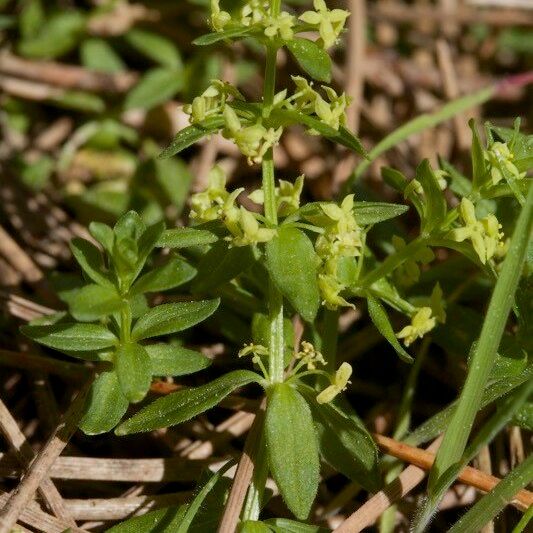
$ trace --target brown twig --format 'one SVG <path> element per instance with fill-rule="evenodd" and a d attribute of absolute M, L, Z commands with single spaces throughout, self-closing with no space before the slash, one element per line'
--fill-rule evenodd
<path fill-rule="evenodd" d="M 254 472 L 254 464 L 257 448 L 262 432 L 262 424 L 266 403 L 266 397 L 261 403 L 253 425 L 247 439 L 236 471 L 231 489 L 217 533 L 235 533 L 244 500 Z"/>
<path fill-rule="evenodd" d="M 4 403 L 0 399 L 0 430 L 11 445 L 15 451 L 15 455 L 22 467 L 26 467 L 34 459 L 34 454 L 24 435 Z M 49 477 L 42 478 L 39 488 L 39 492 L 53 513 L 59 518 L 63 520 L 71 526 L 76 527 L 76 523 L 66 509 L 62 498 L 59 492 Z"/>
<path fill-rule="evenodd" d="M 30 466 L 26 474 L 15 490 L 11 494 L 9 499 L 0 514 L 0 533 L 8 533 L 17 521 L 21 513 L 31 499 L 57 458 L 61 453 L 76 430 L 85 402 L 85 398 L 93 379 L 90 379 L 74 400 L 63 419 Z"/>

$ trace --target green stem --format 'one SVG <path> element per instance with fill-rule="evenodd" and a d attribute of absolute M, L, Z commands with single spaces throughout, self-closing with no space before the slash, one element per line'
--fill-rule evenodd
<path fill-rule="evenodd" d="M 284 357 L 283 302 L 282 295 L 270 279 L 268 304 L 269 312 L 269 373 L 271 382 L 275 383 L 282 382 L 284 378 Z M 264 199 L 265 218 L 273 226 L 277 226 L 277 206 L 275 194 L 275 175 L 273 155 L 273 150 L 269 149 L 263 158 L 262 169 L 262 184 Z M 277 46 L 269 44 L 266 49 L 266 56 L 265 77 L 263 98 L 264 114 L 269 115 L 275 93 Z M 281 8 L 281 0 L 273 0 L 271 4 L 271 16 L 277 16 Z"/>
<path fill-rule="evenodd" d="M 121 318 L 120 329 L 120 338 L 124 343 L 128 343 L 130 340 L 131 327 L 132 319 L 132 315 L 130 306 L 129 302 L 125 301 L 120 313 Z"/>

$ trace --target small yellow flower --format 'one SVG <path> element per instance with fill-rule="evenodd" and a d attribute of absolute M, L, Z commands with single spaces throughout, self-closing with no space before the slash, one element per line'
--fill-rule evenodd
<path fill-rule="evenodd" d="M 332 384 L 317 395 L 316 399 L 319 404 L 328 403 L 332 401 L 336 396 L 347 388 L 347 385 L 351 383 L 349 380 L 352 374 L 352 368 L 350 364 L 344 361 L 340 366 L 332 380 Z"/>
<path fill-rule="evenodd" d="M 253 354 L 257 356 L 267 356 L 269 352 L 267 348 L 262 345 L 252 344 L 254 343 L 250 343 L 244 345 L 242 349 L 238 353 L 238 357 L 244 357 Z"/>
<path fill-rule="evenodd" d="M 526 176 L 526 172 L 521 173 L 513 162 L 514 156 L 506 143 L 498 142 L 494 142 L 484 154 L 485 159 L 490 163 L 490 172 L 493 185 L 497 184 L 504 178 L 504 174 L 507 174 L 508 179 L 518 180 L 523 178 Z"/>
<path fill-rule="evenodd" d="M 438 322 L 444 324 L 446 321 L 445 300 L 443 298 L 443 292 L 441 288 L 439 283 L 437 282 L 432 292 L 430 299 L 430 306 L 432 310 L 432 314 Z"/>
<path fill-rule="evenodd" d="M 429 247 L 425 247 L 415 253 L 395 270 L 395 275 L 399 283 L 405 286 L 410 286 L 417 282 L 420 276 L 420 267 L 417 263 L 426 264 L 432 261 L 435 257 L 433 252 Z M 395 235 L 392 238 L 392 244 L 396 250 L 400 250 L 406 246 L 406 243 L 404 239 Z"/>
<path fill-rule="evenodd" d="M 448 233 L 447 237 L 458 242 L 462 242 L 467 239 L 471 241 L 474 249 L 483 264 L 493 257 L 497 249 L 501 244 L 503 233 L 500 232 L 501 226 L 495 216 L 491 214 L 478 221 L 475 214 L 475 208 L 472 202 L 466 198 L 463 198 L 460 205 L 459 210 L 462 219 L 465 225 L 455 229 Z"/>
<path fill-rule="evenodd" d="M 220 218 L 222 211 L 222 206 L 225 202 L 229 194 L 226 190 L 226 176 L 222 168 L 217 165 L 209 171 L 208 180 L 208 185 L 207 190 L 191 195 L 191 208 L 190 217 L 201 222 L 206 222 Z"/>
<path fill-rule="evenodd" d="M 339 295 L 346 287 L 337 280 L 335 276 L 327 274 L 319 274 L 318 279 L 318 283 L 323 305 L 325 305 L 328 309 L 335 310 L 339 307 L 350 307 L 355 308 L 355 306 Z"/>
<path fill-rule="evenodd" d="M 228 100 L 232 98 L 239 100 L 243 100 L 242 94 L 234 87 L 229 83 L 218 80 L 212 80 L 210 85 L 201 95 L 194 98 L 192 104 L 184 105 L 183 108 L 184 112 L 190 115 L 190 121 L 192 124 L 200 122 L 213 115 L 220 113 Z"/>
<path fill-rule="evenodd" d="M 298 209 L 300 205 L 300 196 L 303 189 L 304 180 L 304 176 L 302 175 L 297 177 L 294 183 L 283 180 L 279 180 L 279 186 L 275 188 L 275 192 L 277 211 L 280 216 L 286 216 L 292 213 Z M 262 205 L 264 202 L 264 194 L 262 189 L 259 189 L 252 192 L 249 197 L 253 202 Z"/>
<path fill-rule="evenodd" d="M 317 351 L 312 344 L 306 341 L 302 341 L 302 350 L 295 355 L 296 359 L 301 359 L 307 366 L 307 370 L 315 370 L 318 363 L 325 366 L 326 363 L 321 352 Z"/>
<path fill-rule="evenodd" d="M 266 23 L 264 34 L 270 38 L 279 37 L 286 41 L 293 39 L 294 35 L 293 28 L 295 24 L 295 18 L 287 12 L 283 12 L 276 18 L 269 17 Z"/>
<path fill-rule="evenodd" d="M 298 18 L 308 24 L 318 27 L 321 38 L 325 48 L 331 47 L 336 41 L 343 29 L 347 18 L 350 14 L 348 11 L 339 9 L 328 10 L 324 0 L 314 0 L 313 4 L 316 11 L 306 11 Z"/>
<path fill-rule="evenodd" d="M 435 327 L 436 323 L 436 318 L 432 316 L 432 307 L 421 307 L 413 317 L 411 321 L 411 324 L 403 328 L 396 336 L 401 339 L 404 339 L 404 343 L 407 347 L 415 341 L 416 339 L 421 338 Z"/>
<path fill-rule="evenodd" d="M 268 242 L 276 236 L 276 230 L 263 227 L 260 226 L 258 221 L 252 213 L 241 206 L 240 209 L 240 215 L 238 233 L 231 240 L 233 246 L 245 246 Z"/>

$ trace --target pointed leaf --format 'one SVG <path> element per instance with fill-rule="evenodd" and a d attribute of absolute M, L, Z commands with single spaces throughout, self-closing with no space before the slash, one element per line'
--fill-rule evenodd
<path fill-rule="evenodd" d="M 173 258 L 162 266 L 151 270 L 136 281 L 130 290 L 130 294 L 138 294 L 142 293 L 163 291 L 175 288 L 191 280 L 196 275 L 196 269 L 191 266 L 185 261 L 179 258 Z"/>
<path fill-rule="evenodd" d="M 170 69 L 178 70 L 182 70 L 182 60 L 176 47 L 172 41 L 163 37 L 158 34 L 147 31 L 134 28 L 124 35 L 125 40 L 133 47 L 147 57 L 153 60 L 161 65 Z"/>
<path fill-rule="evenodd" d="M 401 345 L 395 334 L 385 309 L 378 299 L 371 295 L 368 295 L 367 298 L 369 315 L 370 315 L 372 321 L 378 330 L 394 349 L 400 358 L 407 363 L 412 363 L 413 359 Z"/>
<path fill-rule="evenodd" d="M 222 40 L 228 40 L 235 39 L 248 36 L 252 34 L 257 31 L 256 28 L 240 26 L 240 27 L 233 28 L 219 32 L 215 32 L 203 35 L 194 40 L 193 43 L 198 46 L 205 46 L 213 44 Z"/>
<path fill-rule="evenodd" d="M 86 401 L 85 412 L 79 424 L 79 428 L 87 435 L 94 435 L 104 433 L 110 431 L 118 424 L 130 404 L 122 392 L 117 375 L 115 371 L 108 371 L 98 375 L 92 385 Z"/>
<path fill-rule="evenodd" d="M 132 331 L 132 338 L 137 340 L 174 333 L 188 328 L 202 321 L 213 313 L 217 308 L 220 302 L 218 299 L 209 300 L 163 304 L 152 309 L 138 320 Z"/>
<path fill-rule="evenodd" d="M 144 432 L 176 425 L 188 420 L 213 407 L 234 390 L 252 382 L 261 382 L 259 374 L 245 370 L 238 370 L 227 374 L 205 385 L 198 387 L 176 392 L 156 400 L 119 426 L 115 432 L 119 436 L 133 433 Z"/>
<path fill-rule="evenodd" d="M 421 184 L 424 191 L 425 210 L 424 223 L 424 232 L 429 234 L 434 230 L 439 228 L 445 217 L 447 211 L 446 202 L 436 177 L 427 159 L 416 168 L 416 178 Z"/>
<path fill-rule="evenodd" d="M 90 242 L 84 239 L 78 238 L 74 238 L 70 243 L 71 250 L 77 262 L 90 279 L 100 285 L 108 287 L 113 287 L 113 284 L 109 278 L 108 274 L 103 269 L 103 262 L 102 255 L 99 249 Z"/>
<path fill-rule="evenodd" d="M 269 395 L 265 419 L 265 434 L 269 463 L 272 474 L 289 509 L 300 519 L 306 519 L 309 513 L 317 492 L 320 475 L 320 466 L 317 442 L 310 410 L 308 405 L 299 393 L 288 384 L 282 383 L 274 386 L 272 391 Z"/>
<path fill-rule="evenodd" d="M 157 244 L 158 247 L 178 248 L 182 248 L 212 244 L 218 240 L 217 235 L 207 230 L 203 230 L 191 228 L 177 228 L 175 229 L 169 229 L 164 231 Z"/>
<path fill-rule="evenodd" d="M 357 223 L 362 226 L 374 224 L 397 217 L 408 211 L 409 207 L 404 205 L 382 202 L 369 202 L 363 201 L 354 203 L 354 212 Z"/>
<path fill-rule="evenodd" d="M 314 42 L 308 39 L 300 38 L 294 38 L 286 43 L 287 47 L 296 60 L 303 71 L 316 80 L 329 83 L 331 78 L 331 59 L 325 50 Z"/>
<path fill-rule="evenodd" d="M 194 373 L 204 369 L 211 365 L 211 360 L 200 353 L 183 347 L 174 345 L 162 343 L 144 346 L 150 357 L 151 363 L 151 371 L 153 376 L 179 376 Z"/>
<path fill-rule="evenodd" d="M 105 287 L 95 284 L 91 284 L 78 289 L 66 292 L 61 298 L 69 305 L 69 312 L 76 320 L 83 321 L 93 321 L 105 316 L 110 315 L 120 310 L 124 304 L 122 300 L 113 287 Z"/>
<path fill-rule="evenodd" d="M 183 88 L 184 82 L 183 72 L 162 68 L 148 70 L 144 75 L 128 94 L 125 101 L 124 106 L 126 110 L 135 109 L 143 109 L 148 110 L 172 98 Z"/>
<path fill-rule="evenodd" d="M 85 351 L 98 350 L 110 347 L 116 344 L 117 339 L 113 333 L 103 326 L 95 324 L 69 323 L 60 323 L 47 326 L 22 326 L 21 331 L 27 336 L 33 340 L 46 346 L 60 350 L 75 351 Z"/>
<path fill-rule="evenodd" d="M 314 320 L 320 304 L 320 297 L 317 279 L 318 275 L 317 266 L 319 261 L 311 241 L 302 231 L 293 227 L 280 227 L 277 236 L 266 244 L 267 267 L 274 283 L 295 309 L 306 321 L 310 322 Z"/>

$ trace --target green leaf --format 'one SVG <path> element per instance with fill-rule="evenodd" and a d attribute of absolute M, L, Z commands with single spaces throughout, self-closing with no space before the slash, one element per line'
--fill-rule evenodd
<path fill-rule="evenodd" d="M 530 401 L 525 403 L 517 412 L 514 417 L 511 423 L 524 429 L 528 431 L 533 431 L 533 402 Z"/>
<path fill-rule="evenodd" d="M 317 492 L 320 478 L 320 463 L 316 436 L 313 427 L 313 421 L 309 407 L 301 395 L 288 384 L 282 383 L 274 386 L 269 394 L 265 419 L 265 436 L 269 463 L 272 474 L 288 507 L 298 519 L 306 519 L 309 513 Z"/>
<path fill-rule="evenodd" d="M 357 223 L 362 226 L 374 224 L 397 217 L 408 211 L 409 207 L 405 205 L 382 202 L 369 202 L 363 201 L 354 203 L 354 212 Z"/>
<path fill-rule="evenodd" d="M 97 95 L 87 92 L 81 91 L 71 91 L 69 90 L 53 96 L 47 99 L 48 102 L 62 108 L 91 113 L 102 113 L 105 111 L 106 107 L 105 101 Z"/>
<path fill-rule="evenodd" d="M 199 246 L 211 244 L 217 241 L 218 237 L 213 233 L 207 230 L 202 230 L 191 228 L 178 228 L 174 229 L 169 229 L 164 231 L 157 244 L 158 247 L 179 248 L 185 248 L 195 246 Z"/>
<path fill-rule="evenodd" d="M 275 533 L 327 533 L 331 530 L 312 525 L 303 523 L 283 518 L 272 518 L 264 521 Z"/>
<path fill-rule="evenodd" d="M 416 168 L 416 178 L 421 184 L 424 191 L 424 199 L 425 209 L 423 221 L 423 232 L 430 235 L 434 230 L 438 230 L 446 216 L 447 208 L 444 194 L 441 190 L 436 176 L 432 169 L 428 160 L 426 159 Z"/>
<path fill-rule="evenodd" d="M 121 389 L 125 397 L 132 403 L 136 403 L 142 400 L 148 391 L 151 383 L 152 370 L 150 357 L 144 347 L 135 343 L 127 343 L 119 346 L 114 355 L 114 363 Z"/>
<path fill-rule="evenodd" d="M 162 66 L 174 70 L 181 70 L 183 66 L 181 58 L 178 51 L 173 42 L 155 33 L 134 28 L 124 35 L 124 39 L 133 47 L 147 57 L 158 63 Z"/>
<path fill-rule="evenodd" d="M 89 225 L 89 231 L 92 236 L 99 242 L 108 253 L 112 253 L 115 236 L 113 231 L 111 227 L 106 224 L 98 222 L 91 222 Z M 100 263 L 95 263 L 98 265 Z"/>
<path fill-rule="evenodd" d="M 474 119 L 470 119 L 469 124 L 472 131 L 471 164 L 472 162 L 472 185 L 475 190 L 479 190 L 487 181 L 489 174 L 487 171 L 487 165 L 484 156 L 483 150 Z"/>
<path fill-rule="evenodd" d="M 70 248 L 77 262 L 90 279 L 96 283 L 104 287 L 114 287 L 114 286 L 107 273 L 103 269 L 103 259 L 100 250 L 89 241 L 79 238 L 74 238 L 70 243 Z M 93 230 L 96 226 L 92 226 Z"/>
<path fill-rule="evenodd" d="M 256 28 L 240 26 L 235 28 L 230 29 L 218 32 L 215 32 L 203 35 L 194 40 L 192 44 L 199 46 L 205 46 L 213 44 L 222 40 L 227 40 L 240 38 L 245 37 L 257 32 Z"/>
<path fill-rule="evenodd" d="M 69 306 L 69 312 L 77 321 L 93 321 L 112 314 L 118 311 L 123 307 L 124 303 L 114 288 L 101 286 L 96 284 L 91 284 L 78 289 L 68 291 L 63 294 L 62 298 Z"/>
<path fill-rule="evenodd" d="M 126 97 L 124 105 L 126 110 L 133 109 L 143 109 L 148 110 L 172 98 L 183 88 L 184 82 L 184 77 L 182 71 L 172 70 L 165 68 L 155 68 L 146 72 L 136 85 L 131 90 Z"/>
<path fill-rule="evenodd" d="M 179 506 L 169 507 L 148 512 L 140 516 L 136 516 L 107 529 L 107 533 L 175 533 L 187 510 L 188 504 Z"/>
<path fill-rule="evenodd" d="M 254 263 L 254 255 L 251 247 L 236 247 L 228 248 L 228 243 L 224 241 L 217 241 L 211 248 L 202 258 L 199 263 L 197 268 L 198 272 L 196 277 L 192 284 L 192 289 L 195 293 L 213 290 L 230 281 L 249 268 Z"/>
<path fill-rule="evenodd" d="M 155 344 L 144 346 L 150 357 L 152 375 L 157 376 L 179 376 L 191 374 L 207 368 L 211 365 L 211 360 L 200 353 L 180 346 L 160 343 L 162 344 Z"/>
<path fill-rule="evenodd" d="M 287 47 L 296 60 L 303 71 L 316 80 L 329 83 L 331 79 L 331 61 L 330 57 L 325 50 L 314 42 L 310 40 L 302 38 L 294 38 L 285 43 Z"/>
<path fill-rule="evenodd" d="M 320 404 L 316 402 L 316 392 L 309 387 L 303 385 L 299 388 L 310 406 L 318 436 L 320 452 L 324 459 L 328 463 L 336 470 L 363 487 L 370 492 L 376 492 L 382 487 L 377 446 L 361 421 L 346 416 L 330 403 Z"/>
<path fill-rule="evenodd" d="M 135 340 L 141 340 L 147 338 L 174 333 L 187 329 L 209 317 L 217 308 L 220 302 L 219 299 L 163 304 L 153 308 L 137 321 L 132 331 L 132 338 Z"/>
<path fill-rule="evenodd" d="M 271 533 L 272 529 L 262 522 L 258 521 L 247 520 L 241 524 L 239 529 L 239 533 Z"/>
<path fill-rule="evenodd" d="M 114 73 L 124 71 L 126 66 L 120 57 L 110 45 L 104 39 L 96 38 L 85 39 L 81 45 L 80 50 L 81 62 L 83 66 L 91 70 L 109 73 Z"/>
<path fill-rule="evenodd" d="M 20 33 L 23 39 L 33 38 L 39 31 L 45 22 L 45 16 L 41 1 L 39 0 L 29 0 L 24 3 L 18 19 Z"/>
<path fill-rule="evenodd" d="M 461 518 L 449 531 L 449 533 L 469 533 L 473 531 L 480 531 L 482 527 L 494 518 L 510 503 L 517 492 L 529 484 L 533 478 L 533 455 L 529 455 L 523 462 L 514 469 L 488 493 L 484 496 L 465 514 Z"/>
<path fill-rule="evenodd" d="M 413 359 L 401 345 L 395 334 L 385 309 L 378 299 L 369 294 L 367 295 L 368 309 L 372 321 L 378 330 L 394 349 L 400 358 L 405 362 L 412 363 Z"/>
<path fill-rule="evenodd" d="M 172 258 L 165 264 L 148 272 L 137 280 L 130 290 L 130 294 L 138 294 L 142 293 L 163 291 L 175 288 L 191 280 L 196 275 L 196 269 L 191 266 L 185 261 L 179 258 Z"/>
<path fill-rule="evenodd" d="M 221 129 L 224 125 L 224 119 L 221 117 L 213 117 L 199 123 L 191 125 L 179 131 L 170 145 L 161 152 L 160 157 L 164 158 L 173 156 L 182 151 L 206 136 Z"/>
<path fill-rule="evenodd" d="M 316 316 L 320 303 L 320 297 L 317 278 L 318 274 L 317 267 L 319 262 L 312 243 L 305 233 L 293 227 L 279 227 L 277 236 L 266 244 L 266 251 L 267 267 L 272 279 L 280 291 L 288 300 L 297 312 L 308 322 L 312 322 Z"/>
<path fill-rule="evenodd" d="M 60 350 L 75 351 L 90 351 L 108 348 L 116 344 L 117 339 L 113 333 L 103 326 L 95 324 L 67 323 L 60 323 L 47 326 L 22 326 L 21 331 L 28 337 L 37 342 L 46 346 Z"/>
<path fill-rule="evenodd" d="M 119 436 L 133 433 L 144 432 L 176 425 L 188 420 L 213 407 L 234 390 L 250 383 L 261 381 L 260 375 L 246 370 L 238 370 L 227 374 L 205 385 L 198 387 L 176 392 L 156 400 L 119 426 L 115 432 Z"/>
<path fill-rule="evenodd" d="M 115 371 L 108 371 L 98 375 L 92 385 L 87 398 L 84 414 L 79 424 L 79 428 L 87 435 L 94 435 L 104 433 L 110 431 L 118 424 L 125 413 L 129 405 L 127 398 L 123 394 Z"/>

